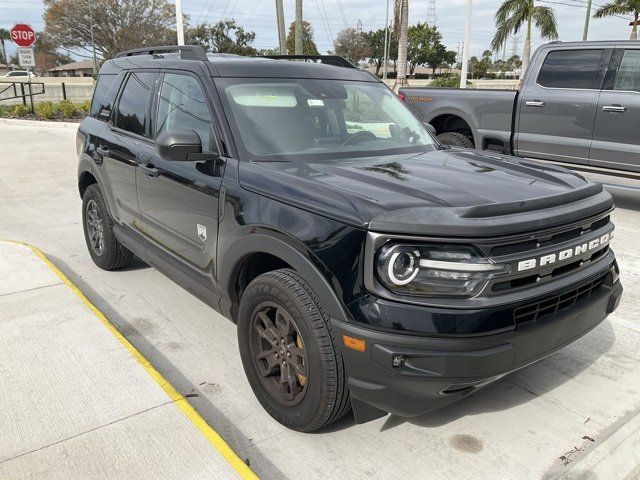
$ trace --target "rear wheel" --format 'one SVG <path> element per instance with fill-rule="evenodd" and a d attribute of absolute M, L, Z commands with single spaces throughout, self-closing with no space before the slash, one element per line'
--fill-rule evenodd
<path fill-rule="evenodd" d="M 445 145 L 454 146 L 473 149 L 475 146 L 474 141 L 466 135 L 462 133 L 456 132 L 446 132 L 438 135 L 437 137 L 440 142 Z"/>
<path fill-rule="evenodd" d="M 285 269 L 266 273 L 253 280 L 242 295 L 239 311 L 238 329 L 239 345 L 243 366 L 252 389 L 265 410 L 277 421 L 292 429 L 309 432 L 327 425 L 343 416 L 348 410 L 350 405 L 342 357 L 330 326 L 329 320 L 314 292 L 304 280 L 292 270 Z"/>
<path fill-rule="evenodd" d="M 113 229 L 114 222 L 110 215 L 103 196 L 97 184 L 91 184 L 85 191 L 83 197 L 83 227 L 86 244 L 93 261 L 96 265 L 105 270 L 115 270 L 127 266 L 133 258 L 133 254 L 118 242 Z"/>

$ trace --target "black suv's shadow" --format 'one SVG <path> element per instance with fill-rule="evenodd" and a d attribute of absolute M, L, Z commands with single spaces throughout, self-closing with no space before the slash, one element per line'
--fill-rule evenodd
<path fill-rule="evenodd" d="M 609 320 L 605 320 L 602 324 L 577 341 L 542 360 L 519 371 L 515 372 L 467 397 L 435 411 L 414 418 L 404 418 L 393 415 L 388 416 L 380 431 L 389 430 L 406 422 L 419 426 L 430 428 L 440 427 L 463 417 L 508 410 L 553 390 L 590 367 L 597 359 L 611 349 L 615 340 L 615 334 Z M 351 427 L 356 424 L 353 415 L 349 414 L 337 422 L 320 431 L 320 433 L 328 433 Z"/>

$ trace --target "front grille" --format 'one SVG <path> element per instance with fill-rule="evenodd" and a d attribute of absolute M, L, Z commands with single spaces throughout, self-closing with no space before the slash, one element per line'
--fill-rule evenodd
<path fill-rule="evenodd" d="M 514 310 L 514 319 L 516 324 L 538 320 L 571 307 L 577 303 L 590 297 L 595 294 L 604 283 L 608 273 L 605 273 L 596 279 L 580 286 L 564 294 L 551 297 L 535 303 L 520 307 Z"/>
<path fill-rule="evenodd" d="M 538 249 L 549 247 L 565 242 L 579 238 L 583 235 L 594 232 L 610 223 L 610 215 L 603 218 L 586 222 L 586 223 L 578 227 L 556 233 L 547 233 L 535 234 L 530 238 L 524 241 L 493 246 L 490 251 L 490 256 L 496 256 L 509 255 L 534 251 Z"/>

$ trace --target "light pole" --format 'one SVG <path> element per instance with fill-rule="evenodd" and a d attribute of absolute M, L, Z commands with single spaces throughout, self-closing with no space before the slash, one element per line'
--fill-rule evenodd
<path fill-rule="evenodd" d="M 465 29 L 465 36 L 463 49 L 463 53 L 461 75 L 460 88 L 466 88 L 467 84 L 468 68 L 468 63 L 469 47 L 471 27 L 472 9 L 472 0 L 468 0 L 467 13 L 467 17 Z"/>
<path fill-rule="evenodd" d="M 383 80 L 387 79 L 388 62 L 389 48 L 388 42 L 389 34 L 389 0 L 387 0 L 386 7 L 386 17 L 384 46 L 383 63 Z"/>
<path fill-rule="evenodd" d="M 592 4 L 592 0 L 588 0 L 587 4 L 587 8 L 584 27 L 583 36 L 583 41 L 587 41 L 588 37 L 588 33 L 590 20 Z"/>
<path fill-rule="evenodd" d="M 185 45 L 184 39 L 183 18 L 181 6 L 181 0 L 175 0 L 176 19 L 177 41 L 177 45 Z"/>

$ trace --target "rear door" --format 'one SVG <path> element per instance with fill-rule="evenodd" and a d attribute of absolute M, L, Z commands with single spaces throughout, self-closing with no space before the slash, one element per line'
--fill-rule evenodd
<path fill-rule="evenodd" d="M 154 145 L 150 144 L 144 147 L 139 155 L 139 169 L 137 179 L 137 187 L 143 233 L 152 242 L 174 256 L 203 272 L 210 271 L 215 258 L 218 226 L 218 203 L 222 178 L 215 161 L 169 161 L 160 157 Z M 154 104 L 154 138 L 163 132 L 175 129 L 194 129 L 201 139 L 204 153 L 217 153 L 221 151 L 214 130 L 214 116 L 202 82 L 211 80 L 185 72 L 165 72 L 159 77 L 156 98 Z"/>
<path fill-rule="evenodd" d="M 521 156 L 583 164 L 588 164 L 591 141 L 598 99 L 606 71 L 611 51 L 600 48 L 592 49 L 565 49 L 551 50 L 547 55 L 543 55 L 532 68 L 539 68 L 539 76 L 530 78 L 520 96 L 516 141 L 516 153 Z"/>
<path fill-rule="evenodd" d="M 617 49 L 612 58 L 611 65 L 604 87 L 599 99 L 590 156 L 590 165 L 640 172 L 640 49 Z"/>

